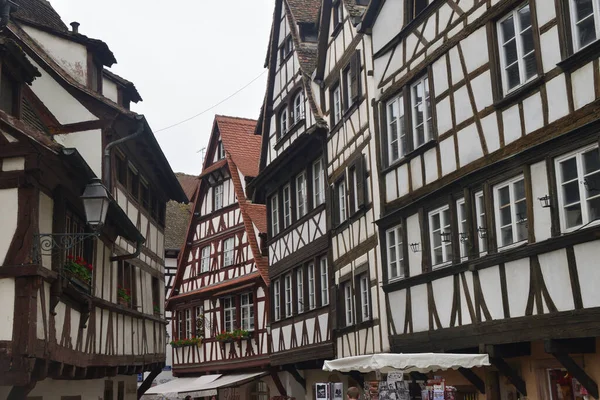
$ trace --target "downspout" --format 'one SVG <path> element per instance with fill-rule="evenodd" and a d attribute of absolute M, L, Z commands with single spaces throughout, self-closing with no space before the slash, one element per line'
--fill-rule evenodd
<path fill-rule="evenodd" d="M 105 180 L 106 186 L 112 190 L 111 167 L 111 154 L 112 148 L 121 144 L 127 141 L 134 140 L 143 134 L 145 126 L 144 122 L 144 118 L 141 114 L 135 117 L 138 122 L 138 128 L 133 134 L 109 143 L 105 148 L 104 153 L 103 175 Z M 141 252 L 143 241 L 139 239 L 136 242 L 136 248 L 134 253 L 111 257 L 110 262 L 120 261 L 137 258 Z"/>

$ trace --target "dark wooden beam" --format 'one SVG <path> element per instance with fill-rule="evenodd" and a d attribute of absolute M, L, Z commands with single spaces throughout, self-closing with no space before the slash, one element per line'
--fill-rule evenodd
<path fill-rule="evenodd" d="M 523 380 L 511 366 L 507 364 L 503 358 L 495 357 L 490 357 L 491 364 L 497 368 L 499 372 L 507 378 L 523 396 L 527 396 L 527 391 L 525 382 Z"/>
<path fill-rule="evenodd" d="M 569 355 L 568 348 L 563 346 L 562 344 L 554 340 L 547 340 L 545 343 L 545 350 L 556 358 L 570 374 L 574 376 L 586 389 L 593 398 L 598 399 L 599 397 L 599 389 L 597 383 L 586 373 L 584 369 L 575 362 Z"/>
<path fill-rule="evenodd" d="M 550 354 L 561 352 L 569 354 L 592 354 L 596 352 L 596 338 L 592 337 L 587 338 L 569 339 L 562 339 L 546 340 L 544 343 L 545 351 Z"/>
<path fill-rule="evenodd" d="M 486 353 L 490 355 L 490 357 L 507 358 L 530 356 L 531 354 L 531 342 L 521 342 L 517 343 L 509 343 L 494 345 L 485 345 L 482 353 Z"/>
<path fill-rule="evenodd" d="M 63 371 L 66 371 L 65 366 L 62 362 L 53 362 L 55 361 L 51 362 L 49 368 L 48 375 L 54 378 L 58 378 L 62 377 Z"/>
<path fill-rule="evenodd" d="M 114 377 L 117 376 L 119 367 L 107 367 L 106 370 L 106 376 L 110 377 Z"/>
<path fill-rule="evenodd" d="M 306 380 L 299 373 L 295 366 L 291 365 L 285 365 L 284 370 L 290 374 L 303 388 L 306 388 Z"/>
<path fill-rule="evenodd" d="M 364 377 L 360 372 L 356 371 L 351 371 L 349 374 L 352 379 L 356 381 L 359 385 L 360 388 L 364 387 Z"/>
<path fill-rule="evenodd" d="M 155 368 L 150 371 L 150 373 L 143 382 L 140 386 L 137 391 L 137 399 L 139 400 L 150 387 L 151 387 L 152 383 L 157 376 L 161 373 L 162 369 L 163 368 Z"/>
<path fill-rule="evenodd" d="M 281 396 L 286 397 L 287 397 L 287 392 L 284 386 L 279 377 L 278 373 L 275 369 L 271 369 L 270 371 L 270 375 Z"/>
<path fill-rule="evenodd" d="M 420 372 L 411 372 L 410 374 L 411 378 L 415 381 L 426 381 L 429 379 L 427 375 Z"/>
<path fill-rule="evenodd" d="M 475 386 L 480 393 L 485 394 L 485 382 L 476 374 L 470 369 L 460 367 L 458 370 L 465 378 Z"/>
<path fill-rule="evenodd" d="M 35 386 L 37 382 L 38 381 L 31 381 L 29 384 L 21 386 L 13 386 L 7 398 L 7 400 L 22 400 L 27 398 L 28 394 L 32 391 Z"/>

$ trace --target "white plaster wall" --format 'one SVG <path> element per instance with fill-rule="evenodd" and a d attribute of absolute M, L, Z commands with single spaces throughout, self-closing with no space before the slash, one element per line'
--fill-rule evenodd
<path fill-rule="evenodd" d="M 413 324 L 413 332 L 418 332 L 425 331 L 429 330 L 428 314 L 426 306 L 428 303 L 427 290 L 425 284 L 410 287 L 411 293 L 412 314 Z"/>
<path fill-rule="evenodd" d="M 113 82 L 108 79 L 104 78 L 103 77 L 102 90 L 102 94 L 109 99 L 116 103 L 118 103 L 118 86 Z"/>
<path fill-rule="evenodd" d="M 511 318 L 523 316 L 524 317 L 529 294 L 530 276 L 529 259 L 523 259 L 512 262 L 506 263 L 505 267 L 507 286 L 510 290 L 508 292 L 508 299 L 510 314 Z"/>
<path fill-rule="evenodd" d="M 5 158 L 1 160 L 1 170 L 6 172 L 11 171 L 20 171 L 25 169 L 25 158 L 23 157 L 13 157 L 9 158 Z"/>
<path fill-rule="evenodd" d="M 451 314 L 454 290 L 453 291 L 454 281 L 454 276 L 450 276 L 441 279 L 435 280 L 432 283 L 435 304 L 442 327 L 446 328 L 450 326 Z"/>
<path fill-rule="evenodd" d="M 0 293 L 2 293 L 3 299 L 3 303 L 0 309 L 0 340 L 12 340 L 13 334 L 14 311 L 15 297 L 15 282 L 14 278 L 4 278 L 0 280 Z"/>
<path fill-rule="evenodd" d="M 408 243 L 421 243 L 421 231 L 418 214 L 414 214 L 406 219 L 407 239 Z M 414 252 L 409 250 L 407 255 L 409 266 L 409 270 L 410 276 L 418 275 L 422 273 L 422 252 Z"/>
<path fill-rule="evenodd" d="M 46 50 L 46 52 L 74 78 L 82 84 L 87 85 L 87 50 L 84 45 L 67 40 L 29 26 L 23 25 L 24 30 L 42 47 Z"/>
<path fill-rule="evenodd" d="M 600 241 L 594 241 L 574 246 L 578 274 L 582 297 L 583 305 L 585 308 L 596 307 L 600 306 L 600 292 L 598 289 L 598 282 L 600 282 L 600 268 L 598 268 L 598 248 Z"/>
<path fill-rule="evenodd" d="M 551 215 L 550 208 L 543 208 L 540 201 L 536 200 L 549 194 L 547 171 L 545 162 L 540 162 L 531 165 L 530 169 L 531 173 L 531 179 L 533 183 L 532 187 L 534 219 L 534 225 L 535 239 L 538 242 L 551 238 Z"/>
<path fill-rule="evenodd" d="M 2 222 L 2 228 L 0 231 L 0 266 L 4 264 L 7 253 L 17 228 L 18 210 L 18 188 L 12 188 L 10 189 L 4 189 L 0 190 L 0 203 L 2 206 L 0 209 L 0 219 Z"/>
<path fill-rule="evenodd" d="M 392 318 L 392 322 L 396 330 L 396 333 L 401 334 L 403 333 L 406 315 L 406 295 L 407 289 L 403 289 L 401 290 L 388 293 L 389 304 L 394 306 L 390 308 Z"/>
<path fill-rule="evenodd" d="M 125 400 L 137 400 L 137 375 L 127 376 L 119 375 L 112 378 L 107 378 L 88 380 L 56 380 L 48 379 L 38 382 L 33 390 L 29 394 L 30 397 L 42 396 L 44 400 L 61 400 L 62 396 L 80 396 L 84 400 L 104 400 L 104 395 L 105 381 L 109 380 L 113 381 L 113 388 L 114 398 L 117 399 L 118 389 L 118 382 L 122 380 L 125 384 Z"/>
<path fill-rule="evenodd" d="M 36 78 L 31 86 L 31 88 L 36 95 L 52 113 L 61 124 L 67 124 L 94 120 L 98 119 L 58 83 L 41 67 L 32 59 L 28 59 L 38 70 L 41 74 L 41 77 Z"/>
<path fill-rule="evenodd" d="M 479 275 L 482 292 L 484 295 L 485 301 L 489 311 L 493 319 L 500 319 L 504 318 L 502 298 L 499 269 L 497 266 L 479 270 Z"/>
<path fill-rule="evenodd" d="M 91 131 L 76 132 L 67 134 L 57 135 L 54 136 L 57 142 L 68 148 L 76 148 L 81 155 L 88 164 L 94 173 L 98 176 L 102 176 L 102 130 L 89 130 Z"/>
<path fill-rule="evenodd" d="M 560 250 L 539 255 L 539 261 L 544 281 L 552 300 L 558 311 L 566 311 L 574 309 L 574 303 L 573 296 L 570 284 L 570 278 L 567 258 L 565 250 Z M 548 309 L 544 303 L 545 313 Z"/>
<path fill-rule="evenodd" d="M 404 4 L 400 1 L 385 1 L 372 28 L 372 32 L 373 52 L 376 52 L 386 44 L 401 30 L 404 11 Z"/>

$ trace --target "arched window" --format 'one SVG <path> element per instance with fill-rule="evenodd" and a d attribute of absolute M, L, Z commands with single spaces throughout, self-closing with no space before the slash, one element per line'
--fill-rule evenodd
<path fill-rule="evenodd" d="M 269 388 L 267 384 L 263 381 L 257 381 L 250 386 L 250 397 L 249 395 L 250 400 L 269 400 L 270 397 L 269 392 Z"/>
<path fill-rule="evenodd" d="M 288 129 L 288 112 L 287 108 L 283 108 L 283 109 L 280 114 L 279 118 L 280 136 L 284 136 Z"/>
<path fill-rule="evenodd" d="M 294 123 L 298 122 L 299 121 L 304 118 L 304 100 L 303 93 L 301 90 L 296 96 L 294 99 L 293 105 L 294 119 Z"/>

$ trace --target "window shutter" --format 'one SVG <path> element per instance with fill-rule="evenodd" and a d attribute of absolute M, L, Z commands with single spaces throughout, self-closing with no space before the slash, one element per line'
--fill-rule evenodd
<path fill-rule="evenodd" d="M 330 302 L 329 300 L 330 308 L 330 322 L 331 330 L 336 330 L 338 327 L 338 323 L 343 313 L 340 314 L 338 311 L 338 293 L 336 285 L 331 285 L 329 292 Z"/>
<path fill-rule="evenodd" d="M 351 68 L 350 72 L 351 78 L 351 99 L 350 99 L 352 103 L 358 99 L 359 95 L 359 91 L 360 85 L 359 86 L 360 66 L 360 54 L 358 50 L 353 54 L 351 61 Z"/>
<path fill-rule="evenodd" d="M 357 201 L 356 208 L 359 209 L 365 206 L 365 181 L 366 179 L 365 174 L 364 157 L 361 153 L 360 156 L 357 160 L 355 165 L 355 169 L 357 185 L 355 189 L 357 194 L 356 197 Z"/>

